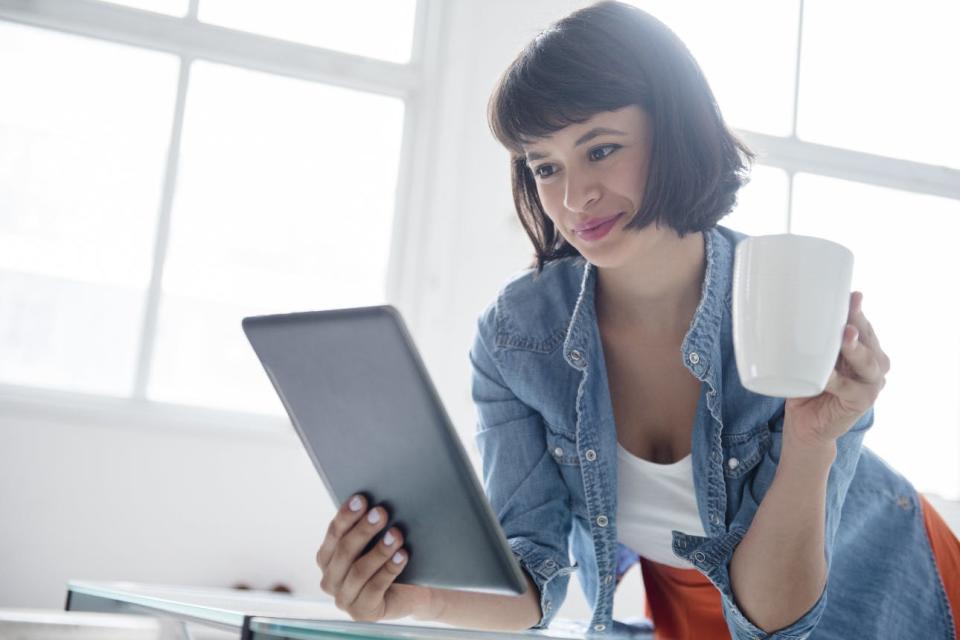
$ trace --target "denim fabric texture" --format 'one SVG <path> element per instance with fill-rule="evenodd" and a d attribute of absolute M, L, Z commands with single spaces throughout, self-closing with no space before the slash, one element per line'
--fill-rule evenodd
<path fill-rule="evenodd" d="M 828 478 L 825 551 L 829 569 L 827 588 L 813 607 L 790 626 L 769 635 L 749 621 L 734 602 L 728 565 L 774 477 L 781 451 L 785 400 L 756 394 L 742 388 L 734 359 L 731 320 L 733 249 L 746 235 L 718 225 L 704 232 L 707 263 L 701 299 L 681 346 L 683 364 L 701 383 L 692 441 L 694 484 L 705 537 L 673 531 L 673 553 L 690 562 L 718 588 L 730 634 L 735 639 L 782 638 L 853 639 L 954 638 L 952 615 L 925 530 L 917 494 L 911 484 L 861 443 L 874 418 L 872 407 L 841 440 Z M 616 431 L 594 301 L 597 268 L 579 256 L 549 262 L 538 277 L 531 268 L 511 279 L 481 315 L 470 357 L 473 369 L 472 395 L 478 411 L 476 440 L 482 456 L 484 489 L 517 559 L 539 588 L 542 618 L 534 628 L 546 628 L 564 600 L 571 575 L 575 572 L 592 611 L 589 635 L 618 635 L 630 629 L 612 618 L 614 594 L 619 577 L 638 557 L 617 541 L 617 476 Z M 644 602 L 636 602 L 637 615 L 642 615 Z"/>

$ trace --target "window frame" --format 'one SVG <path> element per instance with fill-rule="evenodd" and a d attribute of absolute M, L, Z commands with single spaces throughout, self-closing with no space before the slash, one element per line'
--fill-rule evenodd
<path fill-rule="evenodd" d="M 152 265 L 144 306 L 133 392 L 122 398 L 0 382 L 0 418 L 28 421 L 52 420 L 99 424 L 225 428 L 288 437 L 287 418 L 154 401 L 146 397 L 156 338 L 161 290 L 178 169 L 185 106 L 192 61 L 203 60 L 281 76 L 398 98 L 404 101 L 404 117 L 386 290 L 387 301 L 402 309 L 410 327 L 416 327 L 419 273 L 424 267 L 413 230 L 424 222 L 429 155 L 438 141 L 429 123 L 436 119 L 443 10 L 442 0 L 416 0 L 413 38 L 409 62 L 400 64 L 208 24 L 197 19 L 199 0 L 191 0 L 185 16 L 171 16 L 95 0 L 33 0 L 28 3 L 0 0 L 0 21 L 12 23 L 172 54 L 180 58 L 178 83 L 155 231 Z"/>

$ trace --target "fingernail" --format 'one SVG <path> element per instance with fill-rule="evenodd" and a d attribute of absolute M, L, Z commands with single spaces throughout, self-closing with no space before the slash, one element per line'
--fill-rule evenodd
<path fill-rule="evenodd" d="M 400 552 L 396 552 L 393 556 L 392 559 L 393 563 L 398 564 L 402 563 L 403 561 L 403 556 Z"/>
<path fill-rule="evenodd" d="M 368 523 L 374 524 L 380 521 L 380 515 L 378 510 L 374 509 L 375 510 L 371 510 L 367 517 Z"/>
<path fill-rule="evenodd" d="M 355 512 L 360 510 L 362 506 L 362 501 L 359 496 L 354 496 L 350 502 L 349 507 L 351 511 Z"/>
<path fill-rule="evenodd" d="M 391 532 L 388 531 L 383 538 L 383 543 L 388 546 L 392 545 L 395 540 L 395 539 Z"/>

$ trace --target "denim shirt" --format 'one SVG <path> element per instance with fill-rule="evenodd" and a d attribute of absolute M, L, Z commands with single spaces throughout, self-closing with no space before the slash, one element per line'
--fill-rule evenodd
<path fill-rule="evenodd" d="M 692 434 L 693 478 L 699 514 L 706 537 L 673 530 L 673 552 L 699 570 L 719 590 L 724 617 L 733 638 L 919 638 L 954 638 L 952 614 L 925 529 L 918 496 L 911 484 L 862 444 L 864 433 L 874 422 L 872 407 L 837 443 L 837 454 L 829 474 L 826 498 L 825 553 L 828 569 L 827 586 L 814 606 L 788 627 L 768 634 L 752 623 L 737 606 L 731 588 L 730 561 L 774 478 L 781 452 L 785 400 L 756 394 L 741 386 L 732 349 L 731 288 L 734 247 L 745 235 L 718 225 L 704 232 L 706 267 L 701 299 L 677 357 L 702 384 Z M 542 618 L 533 629 L 547 626 L 564 600 L 571 573 L 577 572 L 587 601 L 593 606 L 589 635 L 617 635 L 637 630 L 612 619 L 613 599 L 619 575 L 638 556 L 617 541 L 617 438 L 602 346 L 595 311 L 596 267 L 577 255 L 547 263 L 538 277 L 531 268 L 510 280 L 481 315 L 470 357 L 473 368 L 472 394 L 478 413 L 476 439 L 482 457 L 484 489 L 516 558 L 539 589 Z"/>

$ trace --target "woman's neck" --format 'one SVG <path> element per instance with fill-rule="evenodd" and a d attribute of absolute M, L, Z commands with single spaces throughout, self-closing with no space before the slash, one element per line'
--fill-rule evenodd
<path fill-rule="evenodd" d="M 701 298 L 706 266 L 705 240 L 702 232 L 689 233 L 682 239 L 671 229 L 657 241 L 647 246 L 642 254 L 622 266 L 598 268 L 597 278 L 596 305 L 598 322 L 604 329 L 618 333 L 627 332 L 653 345 L 668 342 L 680 343 L 685 335 Z"/>

